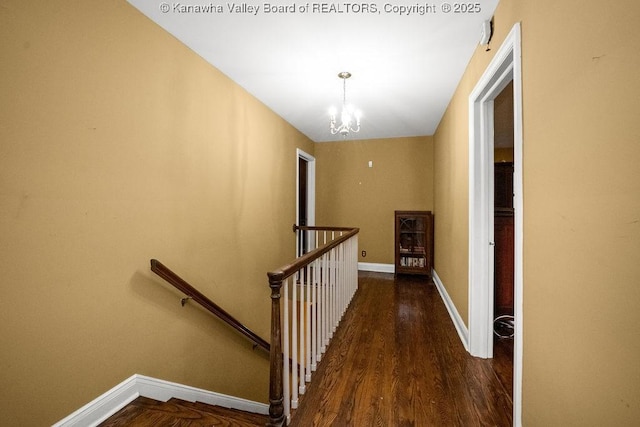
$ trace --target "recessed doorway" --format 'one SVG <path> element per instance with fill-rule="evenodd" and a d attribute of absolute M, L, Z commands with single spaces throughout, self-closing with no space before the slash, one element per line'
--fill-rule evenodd
<path fill-rule="evenodd" d="M 514 142 L 513 81 L 510 81 L 507 85 L 496 97 L 493 102 L 494 152 L 494 198 L 494 238 L 494 255 L 493 340 L 493 352 L 495 372 L 502 385 L 512 398 L 513 394 L 513 364 L 514 324 L 514 210 L 513 206 Z"/>
<path fill-rule="evenodd" d="M 497 97 L 510 83 L 513 87 L 513 242 L 513 313 L 514 317 L 513 366 L 513 419 L 516 426 L 521 426 L 522 397 L 522 301 L 523 277 L 522 273 L 523 217 L 522 154 L 523 150 L 522 121 L 521 39 L 520 25 L 516 24 L 499 49 L 471 94 L 469 100 L 470 133 L 469 162 L 469 350 L 472 355 L 485 358 L 493 358 L 494 344 L 494 297 L 495 259 L 494 162 L 495 151 L 494 104 Z"/>
<path fill-rule="evenodd" d="M 309 154 L 297 148 L 296 163 L 296 225 L 303 226 L 311 226 L 315 225 L 315 158 Z M 299 256 L 305 253 L 314 245 L 312 233 L 300 232 L 298 236 L 296 244 L 296 255 Z"/>

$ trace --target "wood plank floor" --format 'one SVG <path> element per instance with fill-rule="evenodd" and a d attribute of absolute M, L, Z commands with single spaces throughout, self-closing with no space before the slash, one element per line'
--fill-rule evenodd
<path fill-rule="evenodd" d="M 211 426 L 230 427 L 263 427 L 269 419 L 266 415 L 255 414 L 196 402 L 190 402 L 174 398 L 166 402 L 162 402 L 144 397 L 138 397 L 124 408 L 101 423 L 98 427 L 207 427 Z"/>
<path fill-rule="evenodd" d="M 376 273 L 361 273 L 359 289 L 314 377 L 292 418 L 292 426 L 510 426 L 512 422 L 512 352 L 510 342 L 501 341 L 495 351 L 496 358 L 488 360 L 473 358 L 464 349 L 443 303 L 433 282 L 418 277 L 396 278 L 392 275 Z"/>

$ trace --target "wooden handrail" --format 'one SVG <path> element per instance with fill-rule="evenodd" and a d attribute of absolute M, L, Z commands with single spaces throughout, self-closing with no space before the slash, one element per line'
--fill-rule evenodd
<path fill-rule="evenodd" d="M 336 231 L 346 231 L 346 233 L 325 245 L 317 248 L 305 254 L 298 258 L 293 262 L 267 273 L 270 283 L 280 282 L 289 277 L 299 270 L 322 256 L 331 250 L 355 235 L 359 233 L 359 228 L 335 227 L 304 227 L 294 226 L 294 228 L 301 229 L 323 230 Z"/>
<path fill-rule="evenodd" d="M 296 232 L 297 230 L 330 231 L 350 231 L 356 229 L 353 227 L 346 227 L 326 226 L 328 227 L 322 226 L 301 226 L 294 224 L 293 227 L 293 231 Z"/>
<path fill-rule="evenodd" d="M 151 270 L 159 276 L 199 304 L 205 308 L 205 309 L 242 334 L 250 340 L 257 346 L 268 352 L 272 349 L 269 343 L 241 323 L 231 315 L 200 292 L 156 259 L 151 259 Z"/>
<path fill-rule="evenodd" d="M 283 364 L 281 318 L 281 307 L 280 302 L 283 283 L 286 279 L 302 269 L 359 233 L 359 228 L 345 227 L 321 227 L 299 226 L 293 225 L 293 231 L 303 230 L 322 231 L 339 231 L 345 233 L 330 242 L 311 251 L 301 256 L 289 264 L 283 266 L 267 273 L 271 290 L 271 349 L 270 356 L 269 421 L 266 425 L 272 427 L 285 425 L 283 386 Z"/>

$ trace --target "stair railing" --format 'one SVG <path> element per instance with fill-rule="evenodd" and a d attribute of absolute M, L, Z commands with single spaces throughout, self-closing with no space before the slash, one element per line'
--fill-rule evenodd
<path fill-rule="evenodd" d="M 290 422 L 291 410 L 297 408 L 299 397 L 305 393 L 307 384 L 326 350 L 340 321 L 357 289 L 358 233 L 360 229 L 335 227 L 294 227 L 298 241 L 304 241 L 314 246 L 313 250 L 306 251 L 293 262 L 268 273 L 272 301 L 269 408 L 269 426 L 282 426 Z M 300 233 L 306 233 L 305 239 L 300 239 Z"/>
<path fill-rule="evenodd" d="M 270 344 L 247 327 L 238 321 L 238 320 L 209 299 L 179 276 L 156 259 L 151 259 L 151 270 L 170 284 L 185 294 L 188 298 L 196 302 L 217 317 L 253 342 L 255 346 L 259 347 L 270 353 Z M 185 298 L 182 299 L 184 305 Z"/>

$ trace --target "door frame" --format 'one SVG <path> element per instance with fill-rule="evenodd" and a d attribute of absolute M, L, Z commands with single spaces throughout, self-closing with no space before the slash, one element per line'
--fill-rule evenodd
<path fill-rule="evenodd" d="M 521 53 L 521 30 L 518 22 L 512 29 L 469 96 L 469 297 L 469 352 L 474 356 L 488 358 L 493 357 L 493 340 L 494 250 L 495 246 L 493 224 L 493 100 L 509 82 L 513 80 L 514 104 L 514 316 L 515 322 L 513 392 L 513 419 L 515 427 L 521 425 L 522 400 L 523 296 L 523 179 L 522 88 Z"/>
<path fill-rule="evenodd" d="M 316 160 L 313 156 L 298 148 L 296 150 L 296 203 L 295 224 L 299 226 L 299 201 L 300 181 L 299 176 L 300 172 L 299 167 L 299 160 L 302 159 L 307 162 L 307 226 L 315 226 L 315 205 L 316 183 Z M 296 254 L 299 254 L 299 243 L 297 238 L 296 241 Z M 314 242 L 308 240 L 307 245 L 313 246 Z"/>

